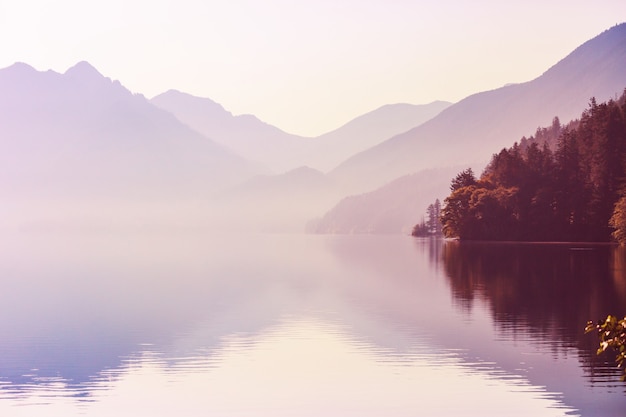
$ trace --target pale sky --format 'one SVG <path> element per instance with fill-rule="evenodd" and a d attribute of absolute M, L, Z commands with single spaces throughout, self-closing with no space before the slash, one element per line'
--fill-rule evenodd
<path fill-rule="evenodd" d="M 473 93 L 535 78 L 582 43 L 626 19 L 626 0 L 530 0 L 522 1 L 470 0 L 306 0 L 0 0 L 0 69 L 20 60 L 40 70 L 64 71 L 79 61 L 87 60 L 104 75 L 149 98 L 172 88 L 216 101 L 235 114 L 248 113 L 291 133 L 313 136 L 334 129 L 357 116 L 386 104 L 402 102 L 421 104 L 437 100 L 457 101 Z"/>

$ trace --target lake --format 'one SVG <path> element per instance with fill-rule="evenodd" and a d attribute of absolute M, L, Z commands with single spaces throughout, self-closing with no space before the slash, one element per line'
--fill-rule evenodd
<path fill-rule="evenodd" d="M 611 314 L 626 314 L 626 251 L 609 245 L 556 244 L 464 243 L 394 236 L 234 235 L 134 233 L 48 234 L 23 232 L 3 236 L 0 248 L 0 416 L 386 416 L 624 416 L 626 388 L 611 358 L 595 356 L 597 337 L 583 334 L 586 322 Z"/>

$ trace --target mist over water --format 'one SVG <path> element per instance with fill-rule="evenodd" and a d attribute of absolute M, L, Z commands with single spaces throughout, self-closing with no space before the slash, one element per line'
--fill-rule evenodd
<path fill-rule="evenodd" d="M 530 271 L 565 271 L 525 284 L 513 265 L 526 265 L 547 247 L 523 249 L 494 246 L 459 246 L 455 243 L 395 236 L 330 236 L 178 233 L 21 233 L 3 237 L 1 257 L 3 292 L 0 302 L 0 407 L 3 415 L 134 415 L 364 415 L 511 415 L 511 404 L 515 404 L 514 415 L 617 415 L 624 405 L 624 387 L 610 361 L 593 356 L 593 340 L 585 339 L 580 322 L 601 311 L 586 307 L 609 296 L 607 306 L 623 305 L 621 252 L 609 247 L 595 247 L 589 251 L 569 251 L 567 247 L 548 248 L 542 268 L 528 267 Z M 563 296 L 551 295 L 559 280 L 571 283 Z M 498 277 L 527 290 L 504 291 Z M 494 255 L 503 261 L 487 271 L 482 266 Z M 563 262 L 588 265 L 586 270 L 562 269 Z M 543 293 L 554 302 L 543 304 L 535 295 Z M 583 278 L 593 273 L 596 280 Z"/>

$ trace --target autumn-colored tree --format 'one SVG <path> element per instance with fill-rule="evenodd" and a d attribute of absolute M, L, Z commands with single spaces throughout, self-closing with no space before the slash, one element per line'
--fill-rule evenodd
<path fill-rule="evenodd" d="M 610 315 L 604 320 L 600 320 L 598 323 L 588 322 L 584 332 L 588 333 L 597 331 L 600 342 L 597 354 L 600 354 L 606 351 L 613 351 L 616 355 L 616 362 L 618 366 L 623 369 L 621 380 L 626 382 L 626 316 L 622 319 Z"/>
<path fill-rule="evenodd" d="M 614 211 L 609 221 L 610 226 L 613 230 L 612 235 L 615 240 L 622 245 L 626 245 L 626 196 L 622 196 L 615 205 Z"/>
<path fill-rule="evenodd" d="M 588 109 L 583 112 L 580 119 L 564 126 L 555 118 L 551 127 L 537 130 L 536 137 L 524 138 L 518 143 L 495 154 L 479 179 L 475 178 L 471 170 L 462 171 L 451 182 L 451 194 L 445 199 L 442 214 L 443 232 L 448 237 L 483 240 L 592 241 L 607 241 L 613 238 L 626 243 L 626 203 L 618 201 L 626 194 L 626 91 L 619 100 L 599 104 L 592 98 Z"/>

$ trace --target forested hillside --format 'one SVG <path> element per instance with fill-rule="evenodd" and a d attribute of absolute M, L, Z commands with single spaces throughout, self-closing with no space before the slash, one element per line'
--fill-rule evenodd
<path fill-rule="evenodd" d="M 504 149 L 495 155 L 478 180 L 470 169 L 461 172 L 452 180 L 451 193 L 446 199 L 441 219 L 445 236 L 463 239 L 486 240 L 566 241 L 607 241 L 621 238 L 620 231 L 626 221 L 626 89 L 620 98 L 599 104 L 593 98 L 579 119 L 562 127 L 557 118 L 549 128 L 539 129 L 536 135 L 522 140 L 509 149 Z"/>

